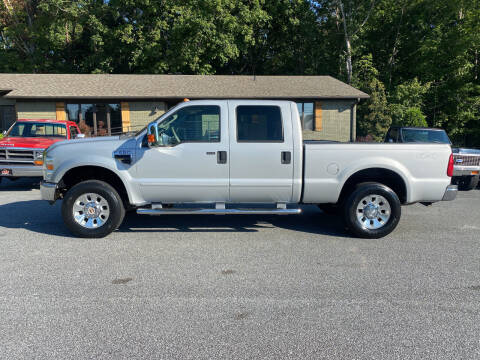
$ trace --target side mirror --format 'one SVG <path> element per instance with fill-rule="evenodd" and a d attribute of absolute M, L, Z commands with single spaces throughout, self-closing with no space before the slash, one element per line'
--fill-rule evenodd
<path fill-rule="evenodd" d="M 81 138 L 85 138 L 85 134 L 77 134 L 76 138 L 80 139 Z"/>
<path fill-rule="evenodd" d="M 148 125 L 147 130 L 147 143 L 149 147 L 155 147 L 159 146 L 159 140 L 158 127 L 156 122 L 153 122 Z"/>
<path fill-rule="evenodd" d="M 1 133 L 4 135 L 6 135 L 7 131 L 5 130 Z"/>

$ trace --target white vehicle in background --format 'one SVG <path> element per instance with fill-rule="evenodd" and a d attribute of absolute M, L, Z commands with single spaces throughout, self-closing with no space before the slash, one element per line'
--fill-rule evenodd
<path fill-rule="evenodd" d="M 300 204 L 317 204 L 324 208 L 335 207 L 341 210 L 347 226 L 354 236 L 379 239 L 395 229 L 401 217 L 401 205 L 419 202 L 429 203 L 456 198 L 457 186 L 450 185 L 453 168 L 452 150 L 448 144 L 391 144 L 339 143 L 302 140 L 302 130 L 296 104 L 289 101 L 245 100 L 201 100 L 181 103 L 135 135 L 86 139 L 54 144 L 45 152 L 44 179 L 41 185 L 42 198 L 52 202 L 63 198 L 62 215 L 65 223 L 72 233 L 81 237 L 103 237 L 118 228 L 123 220 L 126 209 L 135 209 L 138 214 L 155 215 L 184 214 L 301 214 Z"/>

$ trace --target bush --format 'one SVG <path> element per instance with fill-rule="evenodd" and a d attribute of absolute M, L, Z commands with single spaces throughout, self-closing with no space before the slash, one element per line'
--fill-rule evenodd
<path fill-rule="evenodd" d="M 425 115 L 422 112 L 420 108 L 416 107 L 411 107 L 406 110 L 405 113 L 403 121 L 404 122 L 404 126 L 417 127 L 426 127 L 428 126 Z"/>
<path fill-rule="evenodd" d="M 392 104 L 390 108 L 391 108 L 392 117 L 394 126 L 409 127 L 426 127 L 428 126 L 425 115 L 422 112 L 420 108 L 416 107 L 405 107 L 399 104 Z"/>
<path fill-rule="evenodd" d="M 390 100 L 390 111 L 392 118 L 392 124 L 396 126 L 427 127 L 428 126 L 425 115 L 422 113 L 423 99 L 430 86 L 430 83 L 422 84 L 416 78 L 406 82 L 397 86 Z"/>

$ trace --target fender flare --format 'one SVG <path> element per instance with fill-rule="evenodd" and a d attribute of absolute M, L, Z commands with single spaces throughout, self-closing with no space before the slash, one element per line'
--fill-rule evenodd
<path fill-rule="evenodd" d="M 374 157 L 364 161 L 360 161 L 354 165 L 356 166 L 346 168 L 342 172 L 340 176 L 339 187 L 339 195 L 343 189 L 344 189 L 345 185 L 350 178 L 359 172 L 371 169 L 376 169 L 387 170 L 392 172 L 398 175 L 403 181 L 405 185 L 406 194 L 406 202 L 408 202 L 411 194 L 412 188 L 411 180 L 412 176 L 408 169 L 400 163 L 394 160 L 381 157 Z"/>

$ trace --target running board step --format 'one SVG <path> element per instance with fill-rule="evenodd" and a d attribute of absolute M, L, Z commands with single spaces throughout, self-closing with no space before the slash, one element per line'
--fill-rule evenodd
<path fill-rule="evenodd" d="M 232 214 L 237 215 L 249 215 L 253 214 L 262 215 L 281 215 L 300 214 L 302 210 L 298 208 L 288 209 L 277 208 L 273 209 L 207 209 L 203 208 L 193 209 L 165 209 L 159 208 L 155 209 L 139 208 L 137 210 L 137 214 L 146 215 L 183 215 L 187 214 L 194 215 L 228 215 Z"/>

